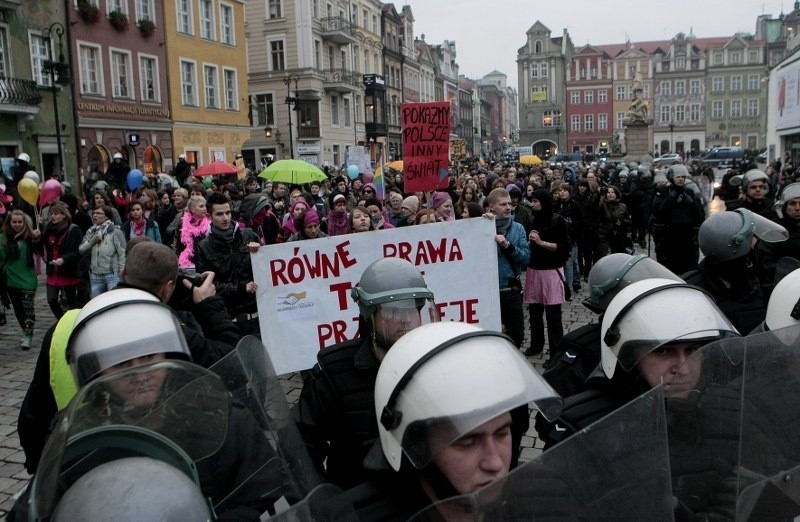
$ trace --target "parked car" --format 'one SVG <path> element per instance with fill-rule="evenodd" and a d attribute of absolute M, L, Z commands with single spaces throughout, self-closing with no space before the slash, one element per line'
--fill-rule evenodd
<path fill-rule="evenodd" d="M 766 164 L 768 160 L 767 153 L 767 151 L 764 151 L 755 158 L 756 162 L 760 164 Z"/>
<path fill-rule="evenodd" d="M 664 154 L 653 160 L 653 166 L 658 167 L 669 166 L 682 163 L 682 159 L 680 155 L 675 153 L 668 153 Z"/>
<path fill-rule="evenodd" d="M 713 168 L 721 168 L 731 166 L 735 160 L 740 162 L 743 158 L 743 150 L 739 147 L 715 147 L 701 156 L 700 161 L 701 167 L 709 166 Z"/>

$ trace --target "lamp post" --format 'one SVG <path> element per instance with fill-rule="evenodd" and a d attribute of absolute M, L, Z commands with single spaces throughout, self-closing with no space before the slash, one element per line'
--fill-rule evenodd
<path fill-rule="evenodd" d="M 43 30 L 42 35 L 43 39 L 48 42 L 48 51 L 53 59 L 52 38 L 54 34 L 58 40 L 58 61 L 51 59 L 43 61 L 43 70 L 49 74 L 51 82 L 51 87 L 53 94 L 53 99 L 54 121 L 55 125 L 58 156 L 58 171 L 60 176 L 64 163 L 64 159 L 62 147 L 60 122 L 57 101 L 57 89 L 56 85 L 67 85 L 71 84 L 71 77 L 69 67 L 65 60 L 63 50 L 63 39 L 65 32 L 65 28 L 60 22 L 54 22 L 47 28 Z"/>
<path fill-rule="evenodd" d="M 674 141 L 674 131 L 675 125 L 672 121 L 669 125 L 670 132 L 671 136 L 670 143 L 670 149 L 672 149 L 668 152 L 674 153 L 675 152 Z"/>
<path fill-rule="evenodd" d="M 560 131 L 561 127 L 560 123 L 556 125 L 556 153 L 559 153 L 560 149 Z"/>
<path fill-rule="evenodd" d="M 292 109 L 296 106 L 299 97 L 298 90 L 299 75 L 296 72 L 284 77 L 283 81 L 287 88 L 287 96 L 285 100 L 288 108 L 289 126 L 289 131 L 290 153 L 291 159 L 294 159 L 293 134 L 292 125 Z M 291 83 L 294 82 L 295 88 L 295 95 L 291 96 Z"/>

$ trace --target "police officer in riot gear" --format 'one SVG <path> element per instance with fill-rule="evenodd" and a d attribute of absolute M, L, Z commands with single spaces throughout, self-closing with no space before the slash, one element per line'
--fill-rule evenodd
<path fill-rule="evenodd" d="M 113 153 L 112 162 L 108 168 L 106 178 L 109 183 L 120 190 L 127 190 L 127 176 L 131 169 L 127 163 L 123 161 L 123 155 L 119 152 Z"/>
<path fill-rule="evenodd" d="M 382 360 L 395 342 L 404 334 L 425 323 L 439 321 L 432 294 L 418 270 L 410 262 L 396 258 L 382 258 L 368 265 L 352 293 L 352 297 L 359 307 L 359 337 L 324 349 L 319 352 L 317 363 L 306 378 L 300 398 L 292 413 L 312 459 L 328 480 L 346 489 L 366 481 L 367 475 L 362 463 L 378 435 L 372 397 L 377 373 Z"/>

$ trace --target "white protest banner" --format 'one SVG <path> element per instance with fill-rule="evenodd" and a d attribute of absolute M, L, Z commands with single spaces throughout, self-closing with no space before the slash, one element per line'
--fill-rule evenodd
<path fill-rule="evenodd" d="M 483 217 L 463 220 L 301 241 L 263 247 L 252 258 L 254 277 L 258 286 L 257 299 L 262 339 L 278 374 L 308 369 L 315 364 L 318 351 L 323 348 L 356 337 L 358 332 L 358 309 L 350 295 L 352 287 L 357 284 L 365 268 L 374 261 L 383 257 L 399 257 L 409 260 L 423 273 L 428 286 L 432 290 L 442 321 L 461 321 L 477 324 L 484 328 L 497 331 L 501 330 L 497 260 L 494 222 Z"/>

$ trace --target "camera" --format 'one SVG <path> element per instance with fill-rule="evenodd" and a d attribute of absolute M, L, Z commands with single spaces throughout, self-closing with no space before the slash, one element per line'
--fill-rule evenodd
<path fill-rule="evenodd" d="M 185 280 L 189 281 L 193 286 L 202 286 L 204 279 L 202 275 L 197 273 L 194 269 L 189 269 L 183 268 L 178 270 L 178 282 Z"/>

